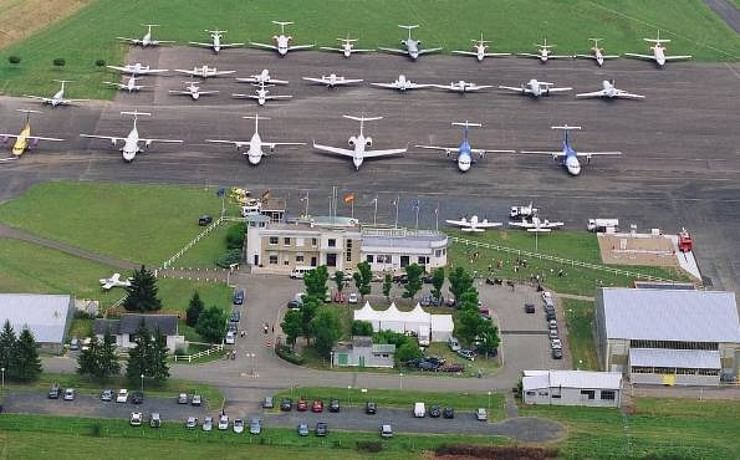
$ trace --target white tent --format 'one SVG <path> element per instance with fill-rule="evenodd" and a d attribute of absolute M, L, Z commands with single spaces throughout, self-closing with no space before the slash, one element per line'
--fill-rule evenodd
<path fill-rule="evenodd" d="M 454 322 L 451 314 L 438 314 L 436 315 L 431 315 L 431 327 L 432 331 L 431 342 L 446 342 L 453 335 L 454 327 Z"/>
<path fill-rule="evenodd" d="M 371 323 L 375 332 L 386 330 L 401 333 L 409 332 L 418 335 L 421 328 L 431 329 L 432 341 L 445 342 L 452 333 L 454 326 L 451 315 L 432 315 L 424 311 L 419 303 L 409 312 L 401 312 L 393 302 L 387 310 L 374 310 L 367 301 L 362 308 L 354 312 L 354 320 L 361 320 Z"/>
<path fill-rule="evenodd" d="M 374 332 L 379 329 L 379 311 L 373 310 L 368 301 L 364 305 L 361 309 L 354 312 L 354 320 L 366 321 L 372 324 Z"/>

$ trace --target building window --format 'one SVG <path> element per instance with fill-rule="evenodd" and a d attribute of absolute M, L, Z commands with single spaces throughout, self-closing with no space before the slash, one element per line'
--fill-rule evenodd
<path fill-rule="evenodd" d="M 580 392 L 581 396 L 585 396 L 588 400 L 594 400 L 595 398 L 595 390 L 581 390 Z"/>
<path fill-rule="evenodd" d="M 439 250 L 435 250 L 435 257 L 439 258 L 440 256 L 441 258 L 442 252 L 442 251 L 438 249 Z"/>
<path fill-rule="evenodd" d="M 561 399 L 561 395 L 559 394 L 552 394 L 551 397 L 553 399 Z"/>
<path fill-rule="evenodd" d="M 536 392 L 534 391 L 527 391 L 526 394 L 528 396 L 535 396 L 536 394 Z"/>
<path fill-rule="evenodd" d="M 276 255 L 269 255 L 269 263 L 270 265 L 274 265 L 278 264 L 278 256 Z"/>
<path fill-rule="evenodd" d="M 614 391 L 601 391 L 601 392 L 600 396 L 601 400 L 615 400 L 616 398 L 616 392 Z"/>
<path fill-rule="evenodd" d="M 311 241 L 312 246 L 315 247 L 317 246 L 318 242 L 316 238 L 312 238 Z"/>
<path fill-rule="evenodd" d="M 301 264 L 304 263 L 304 255 L 302 254 L 297 254 L 296 257 L 296 262 L 297 264 Z"/>
<path fill-rule="evenodd" d="M 392 259 L 390 255 L 377 255 L 376 260 L 377 264 L 388 264 L 392 263 Z"/>
<path fill-rule="evenodd" d="M 429 258 L 426 256 L 419 256 L 417 259 L 419 265 L 427 265 L 429 262 Z"/>
<path fill-rule="evenodd" d="M 346 262 L 351 262 L 352 260 L 352 245 L 353 241 L 351 240 L 346 240 L 346 259 L 345 257 Z"/>
<path fill-rule="evenodd" d="M 332 247 L 332 248 L 336 247 L 336 239 L 332 238 L 328 239 L 328 247 Z"/>
<path fill-rule="evenodd" d="M 374 256 L 372 255 L 367 255 L 366 257 L 366 261 L 370 264 L 372 264 L 374 261 Z"/>
<path fill-rule="evenodd" d="M 272 245 L 277 245 L 279 241 L 279 238 L 276 236 L 273 236 L 269 237 L 269 244 Z"/>
<path fill-rule="evenodd" d="M 646 374 L 653 373 L 653 369 L 652 367 L 638 366 L 632 366 L 631 368 L 631 372 L 633 373 L 637 373 Z"/>
<path fill-rule="evenodd" d="M 285 237 L 287 238 L 284 238 L 284 244 L 285 246 L 289 246 L 291 243 L 291 239 L 289 237 Z"/>
<path fill-rule="evenodd" d="M 388 353 L 384 353 L 380 355 L 383 357 L 381 358 L 388 358 L 389 356 L 389 354 Z"/>
<path fill-rule="evenodd" d="M 545 391 L 540 391 L 539 394 L 539 396 L 548 396 L 549 392 Z"/>
<path fill-rule="evenodd" d="M 719 375 L 719 370 L 717 369 L 699 369 L 698 372 L 699 375 L 708 376 L 715 376 Z"/>

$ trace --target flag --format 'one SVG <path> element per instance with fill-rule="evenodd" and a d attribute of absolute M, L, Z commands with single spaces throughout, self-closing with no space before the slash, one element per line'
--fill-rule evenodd
<path fill-rule="evenodd" d="M 439 207 L 437 206 L 434 210 L 434 214 L 437 215 L 439 214 Z"/>
<path fill-rule="evenodd" d="M 418 200 L 414 200 L 413 204 L 412 209 L 417 210 L 420 208 L 420 200 L 416 199 Z"/>
<path fill-rule="evenodd" d="M 350 204 L 354 203 L 355 198 L 354 193 L 348 193 L 344 195 L 343 200 L 345 204 Z"/>
<path fill-rule="evenodd" d="M 378 204 L 378 199 L 376 196 L 371 202 L 371 204 L 376 205 Z"/>
<path fill-rule="evenodd" d="M 262 201 L 270 199 L 271 193 L 270 189 L 268 189 L 262 194 L 261 199 Z"/>
<path fill-rule="evenodd" d="M 216 195 L 219 197 L 223 197 L 225 194 L 225 189 L 226 188 L 222 187 L 217 190 Z"/>

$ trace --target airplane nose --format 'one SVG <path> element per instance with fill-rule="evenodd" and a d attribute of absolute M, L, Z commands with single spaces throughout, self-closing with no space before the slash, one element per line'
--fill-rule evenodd
<path fill-rule="evenodd" d="M 466 162 L 460 162 L 459 161 L 458 166 L 461 172 L 466 172 L 470 169 L 471 165 L 470 163 Z"/>

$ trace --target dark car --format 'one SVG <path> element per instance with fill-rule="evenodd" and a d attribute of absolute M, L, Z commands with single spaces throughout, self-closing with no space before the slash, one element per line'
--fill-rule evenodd
<path fill-rule="evenodd" d="M 422 307 L 427 307 L 431 305 L 432 300 L 432 296 L 427 294 L 426 294 L 421 297 L 419 302 Z"/>
<path fill-rule="evenodd" d="M 283 398 L 280 404 L 280 410 L 283 411 L 291 411 L 292 407 L 292 400 L 289 398 Z"/>
<path fill-rule="evenodd" d="M 198 218 L 198 225 L 202 226 L 206 226 L 210 225 L 213 221 L 212 217 L 208 215 L 203 215 Z"/>
<path fill-rule="evenodd" d="M 101 394 L 101 399 L 102 401 L 109 402 L 113 400 L 114 396 L 113 390 L 111 389 L 105 389 Z"/>
<path fill-rule="evenodd" d="M 233 303 L 236 305 L 241 305 L 244 303 L 245 295 L 244 290 L 240 289 L 239 289 L 235 291 L 233 298 Z"/>
<path fill-rule="evenodd" d="M 434 306 L 442 306 L 444 302 L 444 297 L 436 297 L 432 296 L 431 299 L 431 305 Z"/>
<path fill-rule="evenodd" d="M 301 411 L 307 411 L 308 409 L 308 404 L 306 400 L 302 398 L 298 400 L 296 406 L 296 410 Z"/>
<path fill-rule="evenodd" d="M 144 400 L 144 396 L 143 393 L 139 392 L 133 392 L 131 398 L 131 403 L 134 404 L 142 404 Z"/>
<path fill-rule="evenodd" d="M 465 370 L 465 366 L 463 364 L 451 363 L 450 364 L 446 364 L 439 369 L 440 371 L 445 372 L 453 373 L 462 372 Z"/>
<path fill-rule="evenodd" d="M 525 303 L 524 308 L 526 313 L 530 314 L 531 313 L 535 313 L 535 305 L 531 303 Z"/>
<path fill-rule="evenodd" d="M 236 323 L 240 322 L 241 315 L 239 310 L 233 310 L 230 317 L 230 321 Z"/>
<path fill-rule="evenodd" d="M 446 360 L 443 358 L 439 356 L 429 356 L 425 358 L 426 360 L 427 361 L 437 365 L 437 366 L 441 366 L 445 364 Z"/>
<path fill-rule="evenodd" d="M 435 405 L 431 406 L 431 407 L 429 411 L 429 416 L 433 418 L 437 418 L 441 416 L 442 414 L 440 407 L 441 406 Z"/>
<path fill-rule="evenodd" d="M 315 430 L 315 435 L 319 437 L 322 437 L 327 436 L 328 432 L 328 427 L 327 423 L 323 422 L 317 422 Z"/>
<path fill-rule="evenodd" d="M 298 301 L 294 300 L 292 300 L 287 303 L 287 308 L 290 310 L 299 310 L 301 309 L 301 305 Z"/>
<path fill-rule="evenodd" d="M 426 371 L 436 371 L 440 366 L 436 363 L 424 360 L 419 363 L 417 367 L 421 370 Z"/>
<path fill-rule="evenodd" d="M 367 403 L 366 401 L 365 412 L 367 414 L 376 414 L 377 410 L 377 406 L 375 402 L 368 401 Z"/>
<path fill-rule="evenodd" d="M 433 275 L 431 274 L 427 274 L 422 277 L 423 284 L 431 284 L 433 280 Z"/>
<path fill-rule="evenodd" d="M 55 383 L 51 387 L 48 393 L 48 398 L 51 399 L 59 399 L 61 395 L 61 389 L 59 385 Z"/>
<path fill-rule="evenodd" d="M 562 354 L 562 350 L 560 349 L 552 349 L 552 355 L 553 359 L 562 359 L 563 355 Z"/>
<path fill-rule="evenodd" d="M 546 312 L 546 318 L 548 321 L 552 320 L 556 320 L 556 316 L 554 311 L 550 311 Z"/>
<path fill-rule="evenodd" d="M 329 410 L 331 412 L 340 412 L 341 408 L 339 399 L 333 399 L 330 401 Z"/>
<path fill-rule="evenodd" d="M 454 417 L 454 409 L 451 407 L 445 407 L 442 414 L 445 419 L 453 419 Z"/>

